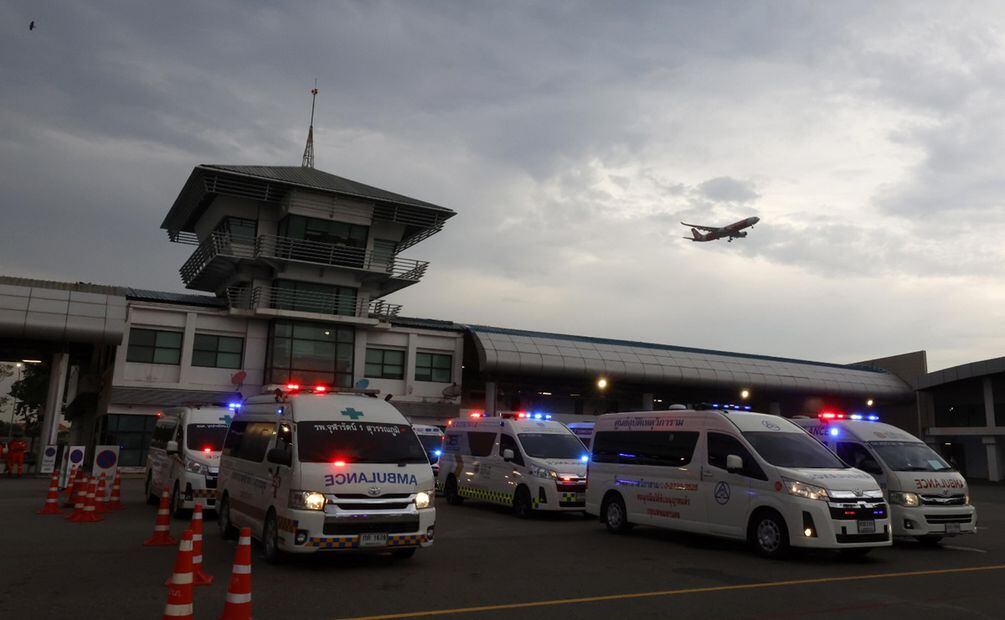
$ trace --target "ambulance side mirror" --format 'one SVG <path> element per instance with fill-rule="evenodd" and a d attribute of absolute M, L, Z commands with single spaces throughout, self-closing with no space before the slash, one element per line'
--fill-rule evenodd
<path fill-rule="evenodd" d="M 292 466 L 292 452 L 282 448 L 273 448 L 268 451 L 267 456 L 268 462 L 279 465 Z"/>
<path fill-rule="evenodd" d="M 166 451 L 168 455 L 174 454 L 178 454 L 179 450 L 178 442 L 173 440 L 166 443 Z"/>
<path fill-rule="evenodd" d="M 739 471 L 743 469 L 743 461 L 741 457 L 737 455 L 731 454 L 726 456 L 726 470 L 732 472 Z"/>
<path fill-rule="evenodd" d="M 511 449 L 503 449 L 503 459 L 507 462 L 512 461 L 515 457 L 515 452 Z"/>

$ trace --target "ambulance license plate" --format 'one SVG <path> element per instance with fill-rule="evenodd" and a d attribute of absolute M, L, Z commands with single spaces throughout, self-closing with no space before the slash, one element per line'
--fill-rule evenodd
<path fill-rule="evenodd" d="M 961 527 L 959 523 L 947 523 L 945 526 L 945 534 L 959 534 L 961 531 Z"/>
<path fill-rule="evenodd" d="M 876 532 L 875 520 L 861 520 L 857 522 L 858 532 L 860 534 L 872 534 Z"/>
<path fill-rule="evenodd" d="M 386 546 L 387 542 L 387 533 L 364 533 L 360 535 L 360 546 L 365 547 Z"/>

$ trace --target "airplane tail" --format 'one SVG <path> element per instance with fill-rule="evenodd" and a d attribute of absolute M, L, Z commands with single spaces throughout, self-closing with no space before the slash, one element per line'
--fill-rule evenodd
<path fill-rule="evenodd" d="M 695 228 L 691 228 L 691 231 L 693 236 L 692 240 L 695 241 L 699 241 L 703 240 L 703 235 Z"/>

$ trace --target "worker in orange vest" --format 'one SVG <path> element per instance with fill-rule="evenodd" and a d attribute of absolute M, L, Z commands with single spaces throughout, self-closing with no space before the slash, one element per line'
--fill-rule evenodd
<path fill-rule="evenodd" d="M 20 436 L 16 436 L 8 445 L 6 458 L 7 476 L 12 477 L 15 466 L 17 467 L 17 476 L 20 477 L 24 474 L 24 463 L 25 453 L 28 448 L 27 444 L 22 440 Z"/>

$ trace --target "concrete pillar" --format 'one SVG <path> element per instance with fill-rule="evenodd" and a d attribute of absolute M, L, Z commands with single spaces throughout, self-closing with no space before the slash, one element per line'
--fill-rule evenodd
<path fill-rule="evenodd" d="M 183 332 L 182 347 L 180 352 L 179 383 L 182 386 L 187 386 L 191 380 L 191 377 L 194 371 L 191 364 L 194 345 L 194 340 L 197 318 L 197 313 L 186 313 L 185 327 Z"/>
<path fill-rule="evenodd" d="M 988 480 L 992 482 L 1000 482 L 1003 478 L 1003 471 L 1005 463 L 1001 463 L 999 459 L 999 453 L 997 443 L 997 438 L 993 436 L 987 436 L 982 438 L 982 442 L 985 448 L 987 457 L 987 462 Z"/>
<path fill-rule="evenodd" d="M 53 355 L 50 371 L 48 390 L 43 414 L 39 444 L 36 448 L 37 458 L 36 462 L 40 464 L 46 445 L 56 443 L 63 404 L 64 391 L 69 365 L 69 353 L 60 352 Z"/>
<path fill-rule="evenodd" d="M 642 411 L 652 411 L 654 408 L 654 395 L 651 393 L 642 393 Z"/>
<path fill-rule="evenodd" d="M 485 416 L 493 416 L 497 415 L 497 385 L 495 381 L 485 382 Z"/>
<path fill-rule="evenodd" d="M 409 395 L 414 392 L 415 386 L 416 359 L 418 338 L 417 334 L 409 333 L 408 335 L 406 356 L 405 381 L 405 394 Z"/>

